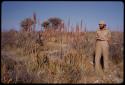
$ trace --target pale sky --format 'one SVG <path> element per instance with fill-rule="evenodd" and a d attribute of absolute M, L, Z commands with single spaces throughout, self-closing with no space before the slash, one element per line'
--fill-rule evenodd
<path fill-rule="evenodd" d="M 36 13 L 37 17 L 37 19 L 39 19 L 41 23 L 51 17 L 58 17 L 62 19 L 66 23 L 67 23 L 69 18 L 70 18 L 70 25 L 71 25 L 75 26 L 78 22 L 79 25 L 82 18 L 83 22 L 83 25 L 86 24 L 87 30 L 94 31 L 98 28 L 98 24 L 100 20 L 104 20 L 107 24 L 107 25 L 110 30 L 114 30 L 123 31 L 124 27 L 123 21 L 124 19 L 124 3 L 119 1 L 87 1 L 89 2 L 85 1 L 6 1 L 2 2 L 2 30 L 6 30 L 13 28 L 17 30 L 21 29 L 20 28 L 20 22 L 24 19 L 28 17 L 32 17 L 34 11 Z M 37 26 L 37 30 L 40 30 L 40 27 Z"/>

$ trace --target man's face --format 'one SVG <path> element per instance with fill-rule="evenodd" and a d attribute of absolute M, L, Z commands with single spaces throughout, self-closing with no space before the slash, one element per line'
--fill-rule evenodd
<path fill-rule="evenodd" d="M 105 25 L 103 24 L 99 24 L 99 28 L 102 29 L 103 29 Z"/>

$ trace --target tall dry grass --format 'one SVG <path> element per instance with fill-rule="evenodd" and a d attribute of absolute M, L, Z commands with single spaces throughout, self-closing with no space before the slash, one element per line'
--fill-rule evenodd
<path fill-rule="evenodd" d="M 95 32 L 69 32 L 52 30 L 51 28 L 51 30 L 47 30 L 43 32 L 16 32 L 14 31 L 2 32 L 2 41 L 1 45 L 2 49 L 2 59 L 1 57 L 2 65 L 2 70 L 1 75 L 2 73 L 1 81 L 4 83 L 118 83 L 123 81 L 123 33 L 121 32 L 112 32 L 112 40 L 113 42 L 110 47 L 110 64 L 111 64 L 109 73 L 102 77 L 98 78 L 94 70 L 94 64 L 93 59 L 94 61 L 95 40 Z"/>

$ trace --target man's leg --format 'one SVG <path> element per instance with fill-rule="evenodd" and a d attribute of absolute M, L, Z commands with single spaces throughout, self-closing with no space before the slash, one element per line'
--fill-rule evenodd
<path fill-rule="evenodd" d="M 102 49 L 103 56 L 104 64 L 104 70 L 106 73 L 109 68 L 109 47 L 107 43 L 104 43 Z"/>
<path fill-rule="evenodd" d="M 101 43 L 97 42 L 96 45 L 95 58 L 95 69 L 97 74 L 100 75 L 102 74 L 102 68 L 100 62 L 102 49 L 101 47 Z"/>

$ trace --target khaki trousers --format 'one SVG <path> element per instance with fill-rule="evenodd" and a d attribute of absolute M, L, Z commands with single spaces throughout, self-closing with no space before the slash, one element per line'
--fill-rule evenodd
<path fill-rule="evenodd" d="M 107 41 L 97 41 L 96 44 L 95 58 L 95 69 L 98 74 L 103 74 L 103 71 L 100 63 L 101 57 L 101 55 L 103 55 L 104 69 L 104 71 L 107 71 L 109 67 L 109 63 L 108 65 L 109 61 L 108 57 L 109 55 L 109 45 Z"/>

